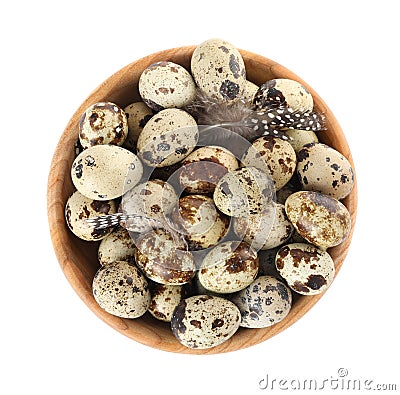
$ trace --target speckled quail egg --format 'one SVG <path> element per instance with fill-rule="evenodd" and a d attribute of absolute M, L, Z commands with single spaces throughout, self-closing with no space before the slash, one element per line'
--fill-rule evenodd
<path fill-rule="evenodd" d="M 187 156 L 182 162 L 182 166 L 179 171 L 179 178 L 180 184 L 185 191 L 191 193 L 209 193 L 214 191 L 216 185 L 222 176 L 226 174 L 228 171 L 232 171 L 238 168 L 238 162 L 236 158 L 231 152 L 224 148 L 219 146 L 205 146 L 197 149 Z"/>
<path fill-rule="evenodd" d="M 123 228 L 118 228 L 110 234 L 100 241 L 98 252 L 98 258 L 101 265 L 104 265 L 114 261 L 123 261 L 132 262 L 134 259 L 134 252 L 135 248 L 133 240 L 130 235 L 128 231 Z"/>
<path fill-rule="evenodd" d="M 171 322 L 171 326 L 173 333 L 180 343 L 190 348 L 197 349 L 207 349 L 221 344 L 233 336 L 239 327 L 241 316 L 238 308 L 231 302 L 223 298 L 209 295 L 198 295 L 182 300 L 174 311 Z"/>
<path fill-rule="evenodd" d="M 197 46 L 193 53 L 191 60 L 191 68 L 192 74 L 197 85 L 207 96 L 216 98 L 222 101 L 231 101 L 241 98 L 246 85 L 246 75 L 244 61 L 239 51 L 226 41 L 218 39 L 210 39 Z"/>
<path fill-rule="evenodd" d="M 272 79 L 261 85 L 254 98 L 253 102 L 257 110 L 272 108 L 275 108 L 281 106 L 289 107 L 296 111 L 306 112 L 307 111 L 312 111 L 314 105 L 311 93 L 301 84 L 296 81 L 288 79 Z"/>
<path fill-rule="evenodd" d="M 273 248 L 283 244 L 291 237 L 293 230 L 293 226 L 286 216 L 284 205 L 272 202 L 265 211 L 260 214 L 250 215 L 246 217 L 239 217 L 234 219 L 234 227 L 235 233 L 256 250 L 264 250 Z"/>
<path fill-rule="evenodd" d="M 124 111 L 114 103 L 108 102 L 99 102 L 90 106 L 83 114 L 80 120 L 79 127 L 79 139 L 83 148 L 86 148 L 100 144 L 108 144 L 121 146 L 124 142 L 128 134 L 128 122 Z"/>
<path fill-rule="evenodd" d="M 96 145 L 85 150 L 75 158 L 71 170 L 71 175 L 73 183 L 77 190 L 84 195 L 92 199 L 101 200 L 107 200 L 119 197 L 128 190 L 132 188 L 138 183 L 142 176 L 143 172 L 143 167 L 140 161 L 136 155 L 124 148 L 111 145 Z"/>
<path fill-rule="evenodd" d="M 283 246 L 278 252 L 276 256 L 276 266 L 280 274 L 286 281 L 289 287 L 298 293 L 305 295 L 315 295 L 324 292 L 330 285 L 333 281 L 335 272 L 334 262 L 327 252 L 309 244 L 301 243 L 294 243 Z"/>
<path fill-rule="evenodd" d="M 244 90 L 242 96 L 242 100 L 249 103 L 253 103 L 254 97 L 257 92 L 259 88 L 257 85 L 252 82 L 248 80 L 246 80 Z"/>
<path fill-rule="evenodd" d="M 123 147 L 128 149 L 132 151 L 136 149 L 137 141 L 139 136 L 147 122 L 151 119 L 154 114 L 152 109 L 151 109 L 143 102 L 134 102 L 124 108 L 128 124 L 128 134 L 123 145 Z"/>
<path fill-rule="evenodd" d="M 135 259 L 138 266 L 148 278 L 158 283 L 172 285 L 178 285 L 187 283 L 195 276 L 195 265 L 192 253 L 184 250 L 185 246 L 168 231 L 164 229 L 155 229 L 140 236 L 136 241 Z"/>
<path fill-rule="evenodd" d="M 286 136 L 289 137 L 289 142 L 297 154 L 305 145 L 312 143 L 318 142 L 318 138 L 314 131 L 310 130 L 287 129 L 285 132 Z"/>
<path fill-rule="evenodd" d="M 319 192 L 333 197 L 339 200 L 347 196 L 352 190 L 354 183 L 354 175 L 352 167 L 349 161 L 339 152 L 325 144 L 319 143 L 312 143 L 305 146 L 299 151 L 298 156 L 297 173 L 303 188 L 304 189 Z"/>
<path fill-rule="evenodd" d="M 144 232 L 150 230 L 152 225 L 148 220 L 149 218 L 155 220 L 163 222 L 165 217 L 171 213 L 173 209 L 178 203 L 178 197 L 173 187 L 168 183 L 164 181 L 155 179 L 151 179 L 143 183 L 140 183 L 123 195 L 120 207 L 120 211 L 126 214 L 133 215 L 137 215 L 137 218 L 125 220 L 122 224 L 127 230 L 134 232 Z"/>
<path fill-rule="evenodd" d="M 150 285 L 151 298 L 151 302 L 148 310 L 152 316 L 161 321 L 170 322 L 172 317 L 172 313 L 177 306 L 186 296 L 186 290 L 184 286 L 180 285 L 172 285 L 154 284 Z"/>
<path fill-rule="evenodd" d="M 85 219 L 96 217 L 103 215 L 112 214 L 116 213 L 116 205 L 113 200 L 105 201 L 99 201 L 88 198 L 76 190 L 68 199 L 66 203 L 65 212 L 66 221 L 69 228 L 77 237 L 87 241 L 93 241 L 102 239 L 111 233 L 113 228 L 96 229 L 91 227 L 85 223 Z"/>
<path fill-rule="evenodd" d="M 226 173 L 219 181 L 213 195 L 214 201 L 218 209 L 225 214 L 235 217 L 244 216 L 260 213 L 264 210 L 274 196 L 274 189 L 273 182 L 269 176 L 260 170 L 254 167 L 245 167 Z"/>
<path fill-rule="evenodd" d="M 137 144 L 138 154 L 145 164 L 152 167 L 162 167 L 172 165 L 180 161 L 190 154 L 196 146 L 198 139 L 198 129 L 197 124 L 193 117 L 188 113 L 179 109 L 166 109 L 158 113 L 151 118 L 144 127 L 139 137 Z"/>
<path fill-rule="evenodd" d="M 259 266 L 257 253 L 247 243 L 238 241 L 227 241 L 216 246 L 206 255 L 201 264 L 199 271 L 199 280 L 203 287 L 213 292 L 222 293 L 230 293 L 239 291 L 249 285 L 257 276 Z"/>
<path fill-rule="evenodd" d="M 151 108 L 158 111 L 168 108 L 181 108 L 191 103 L 195 96 L 196 92 L 196 86 L 190 73 L 182 66 L 172 62 L 166 61 L 161 61 L 148 66 L 141 75 L 139 81 L 139 91 L 143 101 Z"/>
<path fill-rule="evenodd" d="M 150 304 L 151 297 L 147 281 L 135 265 L 122 261 L 115 261 L 102 266 L 97 272 L 93 280 L 93 294 L 96 301 L 105 311 L 113 315 L 124 318 L 136 318 L 142 316 L 147 310 Z"/>
<path fill-rule="evenodd" d="M 172 212 L 171 219 L 174 225 L 181 233 L 185 235 L 190 250 L 196 250 L 208 248 L 217 244 L 227 233 L 229 226 L 229 220 L 218 212 L 211 198 L 203 195 L 188 195 L 179 199 L 179 203 Z"/>
<path fill-rule="evenodd" d="M 347 209 L 344 205 L 334 198 L 317 192 L 305 191 L 299 191 L 291 195 L 286 199 L 285 206 L 285 210 L 288 218 L 292 223 L 299 234 L 310 243 L 322 248 L 328 248 L 339 244 L 348 236 L 351 226 L 351 218 Z"/>
<path fill-rule="evenodd" d="M 248 286 L 236 294 L 231 300 L 239 309 L 241 313 L 241 321 L 240 326 L 248 328 L 262 328 L 269 327 L 283 320 L 290 311 L 292 302 L 292 295 L 290 289 L 282 282 L 271 276 L 260 276 Z"/>
<path fill-rule="evenodd" d="M 274 182 L 277 191 L 283 187 L 292 177 L 296 169 L 296 162 L 297 164 L 296 154 L 289 142 L 276 137 L 268 136 L 264 136 L 254 141 L 242 158 L 242 162 L 244 166 L 252 166 L 258 168 L 271 176 Z"/>

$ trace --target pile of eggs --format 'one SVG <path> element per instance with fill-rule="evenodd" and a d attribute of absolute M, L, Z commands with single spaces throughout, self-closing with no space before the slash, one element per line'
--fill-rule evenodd
<path fill-rule="evenodd" d="M 122 318 L 135 319 L 149 313 L 156 319 L 170 323 L 172 331 L 179 342 L 190 348 L 204 349 L 216 346 L 231 338 L 239 328 L 267 328 L 285 319 L 291 308 L 293 294 L 314 295 L 324 292 L 334 280 L 335 266 L 328 249 L 341 243 L 349 233 L 351 225 L 350 214 L 341 201 L 351 192 L 354 182 L 353 170 L 348 160 L 338 151 L 318 141 L 317 135 L 309 128 L 285 130 L 287 140 L 273 135 L 261 135 L 252 141 L 243 141 L 242 153 L 238 156 L 222 144 L 198 144 L 202 131 L 195 116 L 189 109 L 198 92 L 225 105 L 242 101 L 250 108 L 269 105 L 278 99 L 299 114 L 313 110 L 313 98 L 304 86 L 293 80 L 279 79 L 267 81 L 260 87 L 247 80 L 244 62 L 238 50 L 224 40 L 211 39 L 198 46 L 192 56 L 190 72 L 183 67 L 167 60 L 150 65 L 141 73 L 138 88 L 142 101 L 132 103 L 123 109 L 111 102 L 93 103 L 82 115 L 77 133 L 76 156 L 71 169 L 71 177 L 76 190 L 67 200 L 65 211 L 67 225 L 74 235 L 86 241 L 100 241 L 98 249 L 99 268 L 93 279 L 93 295 L 100 307 L 109 313 Z M 93 227 L 85 220 L 118 213 L 130 214 L 131 218 L 109 227 Z M 165 226 L 150 226 L 149 219 Z"/>

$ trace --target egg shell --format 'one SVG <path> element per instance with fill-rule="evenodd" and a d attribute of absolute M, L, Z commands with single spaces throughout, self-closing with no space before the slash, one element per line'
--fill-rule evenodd
<path fill-rule="evenodd" d="M 111 145 L 96 145 L 85 150 L 75 158 L 71 170 L 71 177 L 74 185 L 78 191 L 89 198 L 97 200 L 108 200 L 117 198 L 127 191 L 135 186 L 141 179 L 143 172 L 143 167 L 140 161 L 136 155 L 124 148 Z"/>
<path fill-rule="evenodd" d="M 87 108 L 80 119 L 79 128 L 79 139 L 83 148 L 88 148 L 100 144 L 108 144 L 120 146 L 123 144 L 128 134 L 128 122 L 124 111 L 114 103 L 108 102 L 98 102 Z"/>
<path fill-rule="evenodd" d="M 239 326 L 249 328 L 262 328 L 269 327 L 283 320 L 290 311 L 292 302 L 292 295 L 290 289 L 282 282 L 271 276 L 262 276 L 254 280 L 251 284 L 241 291 L 234 295 L 231 301 L 239 308 L 241 315 L 241 322 Z"/>
<path fill-rule="evenodd" d="M 276 202 L 281 204 L 285 204 L 286 199 L 292 194 L 300 190 L 302 190 L 302 187 L 300 182 L 296 173 L 295 173 L 289 181 L 289 182 L 284 185 L 280 190 L 276 192 Z"/>
<path fill-rule="evenodd" d="M 261 110 L 271 108 L 275 108 L 281 106 L 289 107 L 296 111 L 306 112 L 313 110 L 313 99 L 311 94 L 303 85 L 296 81 L 288 79 L 272 79 L 261 85 L 254 98 L 253 102 L 257 110 Z"/>
<path fill-rule="evenodd" d="M 354 183 L 354 175 L 352 167 L 350 163 L 341 153 L 325 144 L 321 143 L 311 143 L 302 148 L 298 154 L 297 174 L 302 185 L 302 189 L 320 192 L 340 200 L 347 196 L 352 190 Z"/>
<path fill-rule="evenodd" d="M 120 208 L 123 213 L 138 216 L 137 218 L 125 221 L 121 224 L 130 231 L 135 232 L 145 232 L 151 230 L 151 224 L 147 221 L 148 218 L 160 221 L 164 220 L 165 216 L 169 215 L 178 203 L 178 197 L 173 187 L 168 183 L 164 181 L 155 179 L 151 179 L 136 186 L 123 195 Z"/>
<path fill-rule="evenodd" d="M 150 304 L 151 297 L 147 281 L 134 264 L 122 261 L 115 261 L 102 266 L 97 272 L 93 280 L 93 294 L 96 301 L 102 309 L 111 314 L 123 318 L 137 318 L 143 315 L 147 310 Z"/>
<path fill-rule="evenodd" d="M 276 191 L 280 190 L 291 178 L 295 172 L 297 160 L 295 151 L 288 141 L 276 137 L 268 136 L 264 136 L 254 141 L 242 158 L 242 162 L 244 166 L 252 166 L 257 168 L 270 175 L 274 182 Z"/>
<path fill-rule="evenodd" d="M 166 109 L 158 113 L 151 118 L 144 127 L 139 137 L 137 144 L 138 154 L 145 164 L 151 167 L 160 167 L 169 166 L 179 162 L 191 153 L 197 144 L 198 136 L 198 128 L 196 122 L 192 116 L 183 110 L 177 109 Z"/>
<path fill-rule="evenodd" d="M 216 208 L 212 199 L 206 196 L 197 194 L 183 197 L 179 200 L 179 204 L 173 211 L 171 217 L 173 223 L 185 236 L 190 250 L 196 250 L 208 248 L 218 243 L 227 233 L 229 226 L 229 220 L 224 216 L 217 212 Z"/>
<path fill-rule="evenodd" d="M 123 147 L 131 151 L 136 150 L 137 141 L 139 136 L 147 122 L 151 119 L 154 114 L 153 110 L 148 107 L 144 102 L 134 102 L 124 108 L 124 111 L 127 119 L 128 125 L 128 134 L 123 145 Z"/>
<path fill-rule="evenodd" d="M 214 201 L 218 209 L 225 214 L 233 217 L 246 216 L 250 214 L 254 214 L 261 213 L 271 201 L 274 195 L 274 189 L 272 180 L 267 175 L 257 168 L 251 167 L 245 167 L 226 173 L 219 181 L 213 195 Z"/>
<path fill-rule="evenodd" d="M 215 246 L 204 258 L 199 270 L 199 280 L 203 286 L 210 291 L 225 294 L 239 291 L 249 285 L 257 276 L 259 266 L 257 253 L 245 242 L 235 241 L 227 241 Z"/>
<path fill-rule="evenodd" d="M 184 188 L 186 192 L 203 194 L 206 193 L 211 193 L 215 190 L 215 186 L 223 175 L 238 168 L 238 162 L 235 156 L 225 148 L 217 146 L 204 146 L 195 150 L 182 161 L 182 166 L 179 171 L 179 177 L 180 185 Z"/>
<path fill-rule="evenodd" d="M 135 252 L 135 257 L 137 265 L 144 273 L 148 278 L 160 284 L 177 285 L 188 283 L 195 276 L 195 265 L 193 256 L 191 252 L 183 250 L 184 246 L 179 244 L 172 236 L 169 232 L 163 229 L 155 229 L 140 236 L 136 242 L 137 248 Z"/>
<path fill-rule="evenodd" d="M 196 91 L 196 86 L 190 73 L 182 66 L 172 62 L 166 61 L 162 61 L 150 65 L 144 70 L 139 79 L 139 92 L 144 102 L 153 110 L 158 111 L 168 108 L 181 108 L 191 103 L 195 97 Z"/>
<path fill-rule="evenodd" d="M 304 146 L 308 144 L 317 142 L 319 141 L 317 135 L 311 130 L 286 129 L 285 132 L 286 136 L 289 137 L 289 142 L 297 154 Z"/>
<path fill-rule="evenodd" d="M 242 57 L 238 50 L 229 43 L 220 39 L 210 39 L 199 45 L 194 51 L 191 60 L 191 68 L 192 74 L 197 85 L 207 96 L 219 99 L 221 101 L 233 101 L 241 98 L 243 94 L 246 84 L 246 75 L 244 62 Z"/>
<path fill-rule="evenodd" d="M 135 246 L 133 240 L 130 235 L 128 231 L 123 228 L 118 228 L 101 240 L 98 250 L 98 259 L 101 265 L 105 265 L 114 261 L 123 261 L 132 262 L 134 259 L 134 254 Z"/>
<path fill-rule="evenodd" d="M 78 238 L 88 241 L 94 241 L 101 240 L 112 232 L 113 228 L 96 229 L 91 227 L 85 223 L 85 219 L 92 218 L 104 215 L 116 213 L 116 205 L 113 200 L 105 201 L 99 201 L 88 198 L 76 190 L 67 200 L 65 208 L 65 216 L 68 227 Z"/>
<path fill-rule="evenodd" d="M 243 240 L 256 250 L 264 250 L 273 248 L 283 244 L 291 237 L 294 229 L 291 223 L 286 216 L 284 204 L 272 203 L 262 214 L 250 215 L 246 217 L 239 217 L 234 219 L 234 230 L 239 237 L 243 237 Z"/>
<path fill-rule="evenodd" d="M 221 344 L 233 336 L 239 327 L 241 317 L 239 310 L 233 303 L 223 298 L 209 295 L 198 295 L 185 299 L 178 305 L 174 311 L 171 322 L 171 326 L 173 333 L 180 343 L 190 348 L 197 349 L 207 349 Z"/>
<path fill-rule="evenodd" d="M 257 92 L 259 88 L 259 86 L 248 80 L 246 80 L 244 90 L 242 96 L 242 100 L 249 103 L 253 103 L 254 97 Z"/>
<path fill-rule="evenodd" d="M 276 266 L 280 274 L 286 281 L 289 287 L 299 294 L 306 295 L 314 295 L 322 293 L 330 286 L 333 281 L 335 273 L 335 269 L 333 260 L 327 252 L 312 245 L 304 243 L 294 243 L 283 246 L 278 252 L 276 256 Z"/>
<path fill-rule="evenodd" d="M 339 244 L 346 238 L 349 233 L 351 226 L 351 217 L 346 207 L 340 202 L 334 198 L 317 192 L 305 191 L 299 191 L 289 196 L 286 201 L 285 206 L 285 210 L 288 218 L 292 223 L 299 234 L 310 243 L 325 249 Z"/>
<path fill-rule="evenodd" d="M 172 315 L 174 310 L 178 305 L 186 296 L 185 288 L 181 285 L 172 285 L 154 284 L 150 286 L 151 298 L 151 302 L 148 310 L 152 316 L 161 321 L 167 322 L 171 322 Z"/>

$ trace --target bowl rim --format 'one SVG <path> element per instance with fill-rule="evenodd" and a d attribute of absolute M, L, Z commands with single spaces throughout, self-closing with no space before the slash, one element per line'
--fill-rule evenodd
<path fill-rule="evenodd" d="M 232 338 L 220 345 L 206 350 L 197 350 L 188 348 L 180 344 L 173 336 L 167 339 L 151 327 L 147 321 L 142 319 L 128 320 L 113 316 L 102 310 L 94 300 L 91 289 L 87 284 L 87 280 L 90 274 L 76 264 L 77 256 L 70 248 L 69 241 L 70 235 L 65 223 L 64 208 L 65 203 L 60 199 L 69 187 L 67 178 L 70 173 L 70 154 L 64 146 L 73 146 L 77 138 L 72 132 L 81 115 L 90 104 L 99 101 L 104 101 L 104 91 L 107 97 L 117 94 L 119 89 L 123 88 L 123 80 L 128 77 L 138 80 L 140 73 L 149 65 L 157 61 L 182 57 L 190 64 L 190 58 L 196 46 L 187 46 L 168 49 L 151 54 L 130 63 L 112 75 L 99 85 L 83 102 L 74 113 L 64 130 L 55 149 L 49 172 L 47 190 L 47 211 L 50 234 L 56 257 L 65 276 L 72 287 L 85 304 L 101 319 L 117 331 L 142 344 L 164 351 L 189 354 L 214 354 L 234 351 L 256 345 L 283 331 L 293 324 L 312 308 L 327 291 L 319 295 L 300 297 L 287 316 L 283 321 L 268 328 L 252 329 L 241 328 Z M 312 94 L 316 108 L 326 116 L 328 130 L 334 130 L 332 137 L 341 149 L 335 148 L 347 158 L 352 166 L 354 173 L 354 186 L 350 194 L 341 201 L 345 204 L 351 215 L 351 230 L 345 241 L 338 246 L 329 249 L 336 266 L 335 278 L 342 266 L 350 246 L 356 219 L 358 198 L 356 173 L 350 149 L 342 129 L 332 112 L 315 90 L 299 77 L 288 69 L 281 65 L 265 57 L 245 50 L 239 49 L 247 68 L 255 69 L 259 68 L 277 78 L 288 78 L 296 80 L 305 86 Z M 158 326 L 164 323 L 157 322 Z M 84 250 L 80 253 L 85 254 Z"/>

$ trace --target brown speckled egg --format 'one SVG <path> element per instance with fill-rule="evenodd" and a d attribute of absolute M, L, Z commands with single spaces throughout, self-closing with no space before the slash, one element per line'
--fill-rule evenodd
<path fill-rule="evenodd" d="M 137 318 L 143 315 L 147 310 L 150 304 L 151 297 L 147 281 L 134 264 L 122 261 L 115 261 L 102 266 L 97 272 L 93 280 L 93 294 L 96 301 L 105 311 L 113 315 L 124 318 Z"/>
<path fill-rule="evenodd" d="M 124 148 L 111 145 L 96 145 L 85 150 L 75 158 L 71 170 L 71 177 L 74 185 L 79 192 L 92 199 L 101 200 L 105 200 L 114 199 L 122 195 L 137 184 L 141 178 L 143 173 L 143 167 L 140 161 L 136 155 Z"/>
<path fill-rule="evenodd" d="M 195 276 L 195 265 L 192 253 L 184 250 L 184 246 L 179 243 L 169 232 L 163 229 L 156 229 L 140 236 L 136 242 L 137 248 L 135 252 L 135 258 L 138 266 L 148 278 L 160 284 L 177 285 L 188 283 Z"/>
<path fill-rule="evenodd" d="M 144 127 L 139 137 L 137 144 L 138 154 L 145 164 L 151 167 L 162 167 L 172 165 L 180 161 L 190 154 L 196 146 L 198 138 L 198 129 L 197 124 L 193 117 L 188 113 L 179 109 L 167 109 L 158 113 L 151 118 Z"/>
<path fill-rule="evenodd" d="M 191 103 L 196 93 L 196 87 L 192 77 L 188 71 L 183 67 L 170 61 L 161 61 L 148 66 L 141 75 L 139 81 L 139 91 L 143 101 L 151 108 L 157 111 L 167 108 L 180 108 Z"/>
<path fill-rule="evenodd" d="M 231 101 L 241 98 L 246 85 L 246 77 L 244 61 L 239 51 L 226 41 L 218 39 L 210 39 L 199 45 L 194 51 L 191 60 L 191 71 L 197 86 L 208 96 L 216 98 L 222 101 Z"/>
<path fill-rule="evenodd" d="M 229 226 L 229 220 L 224 216 L 217 212 L 216 208 L 212 199 L 203 195 L 189 195 L 179 199 L 179 204 L 173 211 L 171 217 L 173 223 L 185 236 L 190 250 L 196 250 L 208 248 L 215 245 L 224 237 L 228 230 Z"/>
<path fill-rule="evenodd" d="M 277 191 L 281 189 L 292 177 L 296 169 L 296 162 L 297 164 L 296 154 L 289 142 L 276 137 L 268 136 L 264 136 L 254 141 L 242 158 L 242 162 L 244 166 L 253 166 L 270 175 L 273 180 Z"/>
<path fill-rule="evenodd" d="M 152 110 L 143 102 L 134 102 L 123 109 L 127 117 L 128 127 L 128 134 L 123 145 L 123 147 L 128 149 L 132 151 L 136 149 L 137 141 L 141 132 L 146 124 L 152 117 L 154 114 Z"/>
<path fill-rule="evenodd" d="M 65 208 L 66 221 L 69 228 L 77 237 L 87 241 L 94 241 L 102 239 L 112 232 L 113 228 L 95 229 L 85 223 L 85 219 L 97 217 L 102 215 L 113 214 L 116 212 L 116 205 L 113 200 L 105 201 L 99 201 L 88 198 L 76 190 L 68 199 Z"/>
<path fill-rule="evenodd" d="M 151 229 L 151 224 L 147 221 L 148 218 L 161 221 L 172 212 L 173 208 L 178 204 L 178 197 L 173 187 L 168 183 L 161 180 L 153 179 L 139 184 L 123 195 L 120 207 L 120 209 L 124 214 L 139 215 L 134 219 L 125 221 L 121 224 L 129 230 L 133 232 L 140 231 L 147 231 Z"/>
<path fill-rule="evenodd" d="M 319 143 L 311 143 L 302 148 L 298 154 L 297 173 L 304 189 L 323 193 L 340 200 L 347 196 L 352 190 L 354 183 L 354 176 L 352 167 L 348 160 L 339 152 L 325 144 Z"/>
<path fill-rule="evenodd" d="M 244 167 L 225 174 L 219 181 L 216 187 L 213 195 L 214 201 L 219 210 L 225 214 L 233 217 L 246 216 L 250 214 L 255 214 L 260 213 L 265 209 L 272 199 L 274 195 L 274 188 L 272 180 L 262 171 L 254 167 Z"/>
<path fill-rule="evenodd" d="M 286 216 L 284 205 L 272 202 L 262 214 L 250 215 L 246 217 L 239 217 L 234 219 L 234 230 L 239 237 L 243 237 L 243 240 L 256 250 L 261 250 L 271 249 L 285 243 L 291 236 L 294 228 Z"/>
<path fill-rule="evenodd" d="M 269 327 L 283 320 L 290 311 L 292 302 L 292 295 L 290 289 L 282 282 L 271 276 L 260 276 L 248 286 L 236 294 L 231 300 L 239 309 L 241 314 L 241 322 L 239 326 L 249 328 L 262 328 Z"/>
<path fill-rule="evenodd" d="M 312 111 L 314 105 L 312 96 L 308 90 L 302 85 L 296 81 L 288 79 L 272 79 L 261 85 L 254 98 L 253 102 L 257 109 L 259 110 L 271 108 L 275 108 L 282 105 L 302 112 Z"/>
<path fill-rule="evenodd" d="M 135 248 L 133 240 L 129 234 L 129 232 L 123 228 L 119 228 L 114 231 L 103 239 L 100 243 L 98 250 L 98 258 L 101 265 L 104 265 L 114 261 L 123 261 L 132 262 L 134 259 L 134 252 Z"/>
<path fill-rule="evenodd" d="M 128 122 L 124 111 L 115 104 L 110 102 L 100 102 L 92 105 L 85 111 L 80 120 L 79 127 L 79 136 L 80 142 L 83 148 L 86 148 L 100 144 L 122 145 L 124 142 L 128 134 Z"/>
<path fill-rule="evenodd" d="M 220 244 L 213 248 L 206 256 L 203 261 L 199 270 L 199 280 L 203 287 L 213 292 L 222 293 L 230 293 L 239 291 L 249 285 L 257 276 L 259 266 L 257 253 L 245 242 L 233 241 L 228 241 Z"/>
<path fill-rule="evenodd" d="M 155 284 L 150 286 L 151 298 L 151 302 L 148 310 L 152 316 L 161 321 L 170 322 L 172 317 L 172 313 L 177 306 L 186 296 L 185 288 L 181 285 L 171 285 Z"/>
<path fill-rule="evenodd" d="M 209 295 L 198 295 L 182 300 L 174 311 L 171 322 L 171 326 L 173 333 L 180 343 L 190 348 L 197 349 L 207 349 L 218 345 L 224 342 L 234 335 L 239 327 L 240 321 L 240 313 L 235 304 L 223 298 Z"/>
<path fill-rule="evenodd" d="M 297 154 L 305 145 L 312 143 L 318 142 L 318 138 L 314 131 L 310 130 L 287 129 L 285 132 L 286 136 L 289 137 L 289 142 Z"/>
<path fill-rule="evenodd" d="M 276 256 L 276 266 L 280 274 L 286 281 L 290 288 L 302 295 L 315 295 L 324 292 L 330 285 L 333 281 L 335 272 L 334 262 L 327 252 L 309 244 L 301 243 L 294 243 L 286 245 L 279 250 Z"/>
<path fill-rule="evenodd" d="M 226 174 L 228 171 L 232 171 L 238 168 L 238 162 L 235 156 L 225 148 L 217 146 L 205 146 L 195 150 L 182 161 L 182 166 L 179 172 L 179 180 L 182 187 L 189 193 L 209 193 L 214 191 L 216 185 L 222 176 Z"/>
<path fill-rule="evenodd" d="M 299 234 L 310 243 L 322 248 L 328 248 L 340 244 L 347 236 L 351 227 L 351 218 L 347 209 L 344 205 L 334 198 L 317 192 L 305 191 L 299 191 L 289 196 L 286 201 L 285 206 L 285 210 L 288 218 L 292 223 Z"/>

